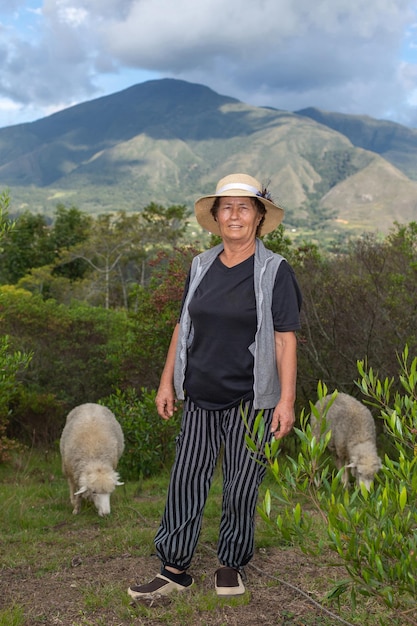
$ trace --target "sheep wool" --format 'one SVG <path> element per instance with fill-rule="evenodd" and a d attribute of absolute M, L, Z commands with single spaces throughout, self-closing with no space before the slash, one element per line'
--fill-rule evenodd
<path fill-rule="evenodd" d="M 76 407 L 67 415 L 66 422 L 60 440 L 60 449 L 63 473 L 68 481 L 73 514 L 80 513 L 82 497 L 92 500 L 100 516 L 110 514 L 110 495 L 118 485 L 123 485 L 116 470 L 118 462 L 124 450 L 124 438 L 122 428 L 112 412 L 106 407 L 93 403 L 86 403 Z"/>
<path fill-rule="evenodd" d="M 357 399 L 345 393 L 338 393 L 330 406 L 331 394 L 318 401 L 315 406 L 320 414 L 320 420 L 311 412 L 311 422 L 312 432 L 317 438 L 331 430 L 331 436 L 328 447 L 334 458 L 337 469 L 345 468 L 342 479 L 343 485 L 347 487 L 349 479 L 349 468 L 356 480 L 357 484 L 363 483 L 368 490 L 375 475 L 381 467 L 381 461 L 377 453 L 376 442 L 376 432 L 374 419 L 369 409 Z M 325 420 L 325 426 L 321 423 Z"/>

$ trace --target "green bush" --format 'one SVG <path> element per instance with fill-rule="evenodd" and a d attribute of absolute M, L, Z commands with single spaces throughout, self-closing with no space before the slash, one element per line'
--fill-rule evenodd
<path fill-rule="evenodd" d="M 411 353 L 417 354 L 416 294 L 417 290 L 417 221 L 405 226 L 397 226 L 390 235 L 381 241 L 377 235 L 366 235 L 351 243 L 346 251 L 336 249 L 334 255 L 319 255 L 314 248 L 307 249 L 304 254 L 293 256 L 293 264 L 303 295 L 302 316 L 302 329 L 298 334 L 298 372 L 297 405 L 300 411 L 315 393 L 318 381 L 324 381 L 329 388 L 356 395 L 354 380 L 357 375 L 357 361 L 367 359 L 368 363 L 377 364 L 381 377 L 396 377 L 397 370 L 396 355 L 399 347 L 408 345 Z"/>
<path fill-rule="evenodd" d="M 267 491 L 260 510 L 261 515 L 285 541 L 297 544 L 305 552 L 327 560 L 330 552 L 334 555 L 334 565 L 343 566 L 348 576 L 327 593 L 329 599 L 336 599 L 349 591 L 351 604 L 355 608 L 358 595 L 370 596 L 403 615 L 414 608 L 417 591 L 417 451 L 415 442 L 417 430 L 417 356 L 410 364 L 407 346 L 400 359 L 400 370 L 397 381 L 387 378 L 381 381 L 371 368 L 367 370 L 361 360 L 357 363 L 360 379 L 357 383 L 366 398 L 366 402 L 379 409 L 378 419 L 382 420 L 387 437 L 393 440 L 396 451 L 395 459 L 385 456 L 382 468 L 376 477 L 370 491 L 363 486 L 352 486 L 347 490 L 342 487 L 341 478 L 344 469 L 336 471 L 329 459 L 326 449 L 329 437 L 319 441 L 312 435 L 308 414 L 303 413 L 295 432 L 299 442 L 298 457 L 280 459 L 280 444 L 275 441 L 265 449 L 268 464 L 276 481 L 278 490 L 276 496 Z M 255 451 L 259 446 L 262 419 L 248 435 L 248 446 Z M 321 399 L 327 392 L 326 386 L 319 384 L 318 395 Z M 272 513 L 275 506 L 279 509 L 277 514 Z M 310 402 L 311 411 L 315 411 L 314 404 Z M 402 387 L 403 393 L 398 392 L 398 386 Z"/>
<path fill-rule="evenodd" d="M 12 437 L 25 445 L 32 446 L 47 446 L 58 440 L 60 436 L 65 423 L 67 408 L 57 398 L 54 394 L 28 388 L 21 384 L 16 390 L 16 394 L 11 404 L 11 416 L 8 431 Z"/>
<path fill-rule="evenodd" d="M 175 440 L 179 427 L 179 411 L 177 410 L 172 418 L 167 421 L 162 419 L 157 413 L 155 405 L 155 390 L 148 392 L 146 388 L 142 388 L 140 397 L 132 387 L 125 391 L 118 390 L 113 394 L 99 402 L 106 406 L 114 413 L 122 428 L 125 439 L 125 450 L 119 462 L 118 470 L 123 479 L 136 479 L 155 475 L 168 468 L 172 463 L 175 452 Z"/>
<path fill-rule="evenodd" d="M 27 367 L 31 359 L 31 354 L 10 350 L 9 341 L 9 336 L 0 337 L 0 463 L 9 460 L 11 450 L 18 449 L 18 443 L 14 440 L 9 438 L 6 433 L 8 428 L 11 410 L 10 406 L 16 394 L 18 378 L 19 372 Z"/>
<path fill-rule="evenodd" d="M 126 345 L 129 335 L 129 324 L 125 312 L 109 310 L 75 302 L 69 307 L 62 305 L 51 299 L 44 301 L 40 294 L 33 294 L 23 289 L 19 289 L 13 286 L 0 286 L 0 334 L 7 334 L 10 339 L 10 345 L 14 350 L 32 353 L 33 357 L 25 375 L 24 386 L 32 392 L 54 396 L 63 406 L 63 415 L 75 406 L 84 402 L 93 402 L 119 387 L 121 365 L 125 357 Z"/>

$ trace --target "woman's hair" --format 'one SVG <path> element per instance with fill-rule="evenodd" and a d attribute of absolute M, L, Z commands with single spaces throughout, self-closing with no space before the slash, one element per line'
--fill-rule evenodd
<path fill-rule="evenodd" d="M 256 237 L 260 236 L 261 230 L 265 219 L 266 211 L 265 206 L 259 198 L 255 197 L 249 197 L 252 202 L 258 213 L 258 214 L 262 216 L 257 228 L 256 233 Z M 214 199 L 214 201 L 210 211 L 212 215 L 214 220 L 217 221 L 217 217 L 220 201 L 220 196 Z"/>

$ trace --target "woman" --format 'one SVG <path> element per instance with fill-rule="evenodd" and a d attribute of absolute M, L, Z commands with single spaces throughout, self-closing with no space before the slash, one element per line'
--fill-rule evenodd
<path fill-rule="evenodd" d="M 241 412 L 251 428 L 261 408 L 266 425 L 264 444 L 272 433 L 277 440 L 290 433 L 295 420 L 294 409 L 296 386 L 296 332 L 300 327 L 299 315 L 301 296 L 293 271 L 284 258 L 267 250 L 257 235 L 273 231 L 282 222 L 283 210 L 273 202 L 257 180 L 245 174 L 232 174 L 219 181 L 215 194 L 199 198 L 195 204 L 196 218 L 202 227 L 221 237 L 223 243 L 194 257 L 185 288 L 180 319 L 174 330 L 156 398 L 157 413 L 164 419 L 172 417 L 176 398 L 185 399 L 182 420 L 164 513 L 155 540 L 157 554 L 162 564 L 161 572 L 150 583 L 129 587 L 128 594 L 135 599 L 189 589 L 194 579 L 187 573 L 197 544 L 205 505 L 219 453 L 222 447 L 223 498 L 218 547 L 219 567 L 215 573 L 215 588 L 218 596 L 233 596 L 245 593 L 241 569 L 252 559 L 254 548 L 254 521 L 259 486 L 265 474 L 265 466 L 256 460 L 245 444 L 245 425 Z"/>

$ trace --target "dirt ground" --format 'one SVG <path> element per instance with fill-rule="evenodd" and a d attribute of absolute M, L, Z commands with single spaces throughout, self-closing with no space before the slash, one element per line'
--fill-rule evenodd
<path fill-rule="evenodd" d="M 316 589 L 328 575 L 330 582 L 336 574 L 333 567 L 328 571 L 318 570 L 314 563 L 290 550 L 268 549 L 259 551 L 245 571 L 248 593 L 239 601 L 216 598 L 213 586 L 213 573 L 216 566 L 216 558 L 209 547 L 201 546 L 197 553 L 190 573 L 195 577 L 195 584 L 187 593 L 188 614 L 178 603 L 183 599 L 161 599 L 141 607 L 128 603 L 126 589 L 131 583 L 148 581 L 158 569 L 156 557 L 134 557 L 128 554 L 106 559 L 94 557 L 83 559 L 74 555 L 73 561 L 59 571 L 38 575 L 28 569 L 8 569 L 0 571 L 1 581 L 0 606 L 4 608 L 14 603 L 25 608 L 25 626 L 36 626 L 43 624 L 49 626 L 79 626 L 83 625 L 118 626 L 132 625 L 167 626 L 181 625 L 194 626 L 314 626 L 351 623 L 327 615 L 314 601 L 320 601 L 320 592 Z M 94 593 L 95 602 L 86 602 L 86 589 Z M 103 603 L 100 602 L 100 589 L 103 594 Z"/>

